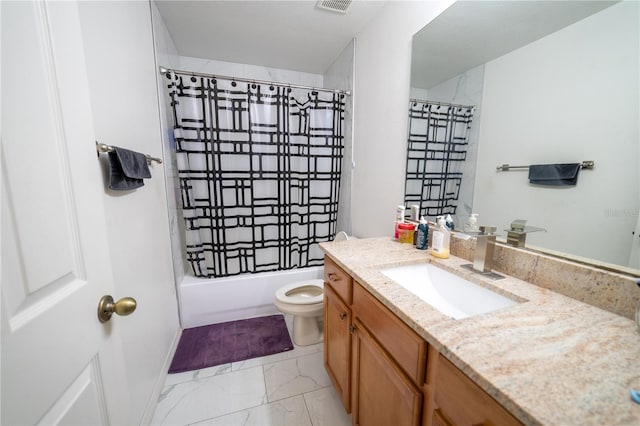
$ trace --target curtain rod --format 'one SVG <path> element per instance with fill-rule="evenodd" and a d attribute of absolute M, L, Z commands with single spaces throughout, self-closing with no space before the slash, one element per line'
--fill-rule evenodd
<path fill-rule="evenodd" d="M 413 98 L 408 101 L 412 102 L 423 103 L 427 103 L 442 106 L 444 106 L 462 108 L 469 108 L 474 109 L 477 107 L 474 105 L 466 105 L 447 103 L 435 101 L 426 100 L 414 98 Z"/>
<path fill-rule="evenodd" d="M 169 72 L 173 72 L 179 74 L 209 78 L 216 78 L 234 81 L 252 83 L 273 85 L 283 87 L 305 89 L 342 94 L 350 96 L 351 92 L 348 90 L 318 88 L 309 86 L 275 82 L 271 81 L 234 77 L 218 75 L 173 69 L 169 69 L 160 65 L 159 70 L 161 74 L 165 74 Z"/>

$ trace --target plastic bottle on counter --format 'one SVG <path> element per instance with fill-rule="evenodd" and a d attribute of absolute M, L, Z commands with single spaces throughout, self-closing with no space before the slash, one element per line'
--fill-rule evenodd
<path fill-rule="evenodd" d="M 432 233 L 432 244 L 430 252 L 433 256 L 444 259 L 449 258 L 450 254 L 450 232 L 445 223 L 444 217 L 440 216 L 437 219 L 437 225 Z"/>
<path fill-rule="evenodd" d="M 398 205 L 396 209 L 396 215 L 394 225 L 394 237 L 397 241 L 399 237 L 399 224 L 404 222 L 405 205 Z"/>
<path fill-rule="evenodd" d="M 428 250 L 428 224 L 423 215 L 417 228 L 416 248 L 422 250 Z"/>
<path fill-rule="evenodd" d="M 419 206 L 417 205 L 411 205 L 410 208 L 410 217 L 412 221 L 418 221 L 419 219 Z"/>
<path fill-rule="evenodd" d="M 411 223 L 404 222 L 398 224 L 398 242 L 403 243 L 413 244 L 414 240 L 415 226 Z"/>

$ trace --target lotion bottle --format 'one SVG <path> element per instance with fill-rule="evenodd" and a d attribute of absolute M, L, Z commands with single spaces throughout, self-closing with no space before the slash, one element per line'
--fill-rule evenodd
<path fill-rule="evenodd" d="M 437 225 L 435 229 L 432 234 L 432 244 L 430 252 L 433 256 L 444 259 L 449 258 L 450 254 L 450 232 L 445 223 L 444 217 L 440 216 L 437 219 Z"/>

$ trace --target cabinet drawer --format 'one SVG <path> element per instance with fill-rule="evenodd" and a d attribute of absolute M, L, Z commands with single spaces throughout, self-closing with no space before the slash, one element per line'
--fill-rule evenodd
<path fill-rule="evenodd" d="M 350 275 L 343 270 L 332 260 L 327 256 L 324 257 L 324 281 L 329 284 L 342 300 L 349 306 L 352 302 L 352 280 Z"/>
<path fill-rule="evenodd" d="M 440 354 L 436 369 L 435 404 L 453 424 L 460 425 L 468 424 L 479 425 L 521 425 L 521 423 L 475 383 L 444 357 Z"/>
<path fill-rule="evenodd" d="M 389 353 L 408 376 L 416 385 L 420 386 L 424 383 L 425 373 L 427 344 L 422 338 L 399 319 L 388 309 L 359 284 L 355 282 L 353 288 L 353 316 L 358 317 L 385 350 Z"/>

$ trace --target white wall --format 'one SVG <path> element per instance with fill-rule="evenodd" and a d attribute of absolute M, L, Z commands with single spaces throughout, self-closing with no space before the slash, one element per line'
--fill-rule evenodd
<path fill-rule="evenodd" d="M 128 381 L 120 385 L 129 389 L 131 411 L 127 416 L 130 424 L 138 424 L 149 420 L 153 412 L 167 369 L 173 347 L 180 332 L 173 275 L 163 166 L 155 164 L 151 167 L 152 179 L 145 180 L 145 186 L 129 193 L 115 193 L 105 189 L 104 200 L 116 293 L 113 298 L 132 296 L 138 300 L 138 309 L 128 318 L 115 318 L 112 333 L 121 341 L 124 349 L 125 371 Z M 96 137 L 101 142 L 131 149 L 159 157 L 162 151 L 151 24 L 150 4 L 146 2 L 80 2 L 79 6 Z"/>
<path fill-rule="evenodd" d="M 403 203 L 406 160 L 407 124 L 410 77 L 411 44 L 412 36 L 454 1 L 447 0 L 422 2 L 400 1 L 389 2 L 380 12 L 357 36 L 354 95 L 354 135 L 356 167 L 354 171 L 352 200 L 353 234 L 359 237 L 392 236 L 396 205 Z"/>
<path fill-rule="evenodd" d="M 166 89 L 168 80 L 164 76 L 158 75 L 157 83 L 159 100 L 161 129 L 165 176 L 167 191 L 167 199 L 174 277 L 176 283 L 181 282 L 186 272 L 186 265 L 182 248 L 184 239 L 179 182 L 177 178 L 177 166 L 175 157 L 172 153 L 175 149 L 175 142 L 173 134 L 173 115 L 169 97 Z M 178 53 L 174 42 L 154 1 L 151 2 L 153 35 L 157 70 L 161 66 L 167 68 L 180 69 L 180 62 Z"/>
<path fill-rule="evenodd" d="M 529 244 L 623 265 L 627 264 L 640 204 L 639 171 L 639 55 L 638 2 L 622 2 L 584 20 L 486 64 L 474 210 L 503 230 L 515 219 L 527 219 L 529 225 L 546 228 L 548 233 L 532 233 L 526 238 Z M 496 172 L 496 166 L 505 163 L 520 165 L 547 163 L 580 162 L 586 160 L 595 160 L 595 169 L 580 171 L 577 187 L 554 188 L 533 186 L 528 183 L 526 171 Z"/>

